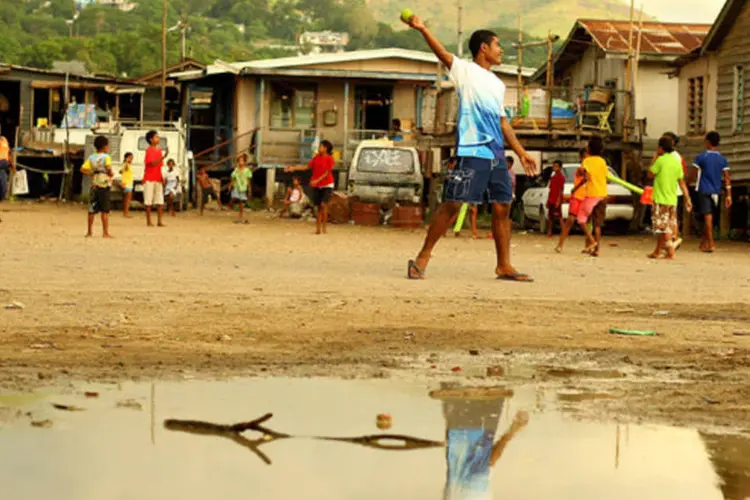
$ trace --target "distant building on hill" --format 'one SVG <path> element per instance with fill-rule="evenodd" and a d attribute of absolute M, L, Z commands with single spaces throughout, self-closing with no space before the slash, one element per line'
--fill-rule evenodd
<path fill-rule="evenodd" d="M 99 5 L 117 8 L 122 11 L 128 12 L 134 9 L 138 5 L 132 1 L 124 0 L 75 0 L 76 5 L 79 9 L 92 5 Z"/>
<path fill-rule="evenodd" d="M 304 32 L 298 38 L 298 42 L 300 55 L 307 54 L 336 53 L 344 51 L 349 42 L 349 34 L 340 32 L 322 31 L 324 32 Z"/>

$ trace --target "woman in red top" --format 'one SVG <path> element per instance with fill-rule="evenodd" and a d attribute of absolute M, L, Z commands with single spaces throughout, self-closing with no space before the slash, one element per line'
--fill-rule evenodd
<path fill-rule="evenodd" d="M 316 234 L 326 233 L 327 217 L 327 206 L 330 201 L 334 186 L 334 179 L 333 175 L 334 161 L 332 154 L 333 150 L 333 146 L 331 142 L 324 140 L 319 145 L 318 152 L 306 166 L 302 165 L 294 167 L 287 167 L 284 172 L 296 172 L 308 170 L 312 170 L 310 185 L 312 189 L 312 194 L 311 199 L 317 210 L 317 217 Z"/>

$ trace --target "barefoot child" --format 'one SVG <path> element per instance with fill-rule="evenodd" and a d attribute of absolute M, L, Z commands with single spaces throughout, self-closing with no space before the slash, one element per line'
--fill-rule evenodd
<path fill-rule="evenodd" d="M 133 154 L 128 151 L 125 155 L 123 164 L 121 169 L 119 172 L 121 175 L 121 186 L 123 190 L 123 213 L 125 217 L 130 218 L 130 204 L 132 200 L 134 180 L 132 166 Z"/>
<path fill-rule="evenodd" d="M 674 143 L 671 137 L 665 135 L 660 138 L 659 147 L 648 173 L 649 178 L 653 180 L 653 197 L 652 224 L 654 232 L 657 236 L 656 250 L 647 256 L 653 259 L 659 258 L 666 248 L 667 259 L 674 259 L 675 249 L 673 238 L 673 234 L 677 226 L 677 208 L 678 198 L 673 186 L 678 183 L 685 201 L 685 209 L 690 213 L 692 206 L 684 179 L 684 173 L 680 160 L 672 154 L 674 150 Z"/>
<path fill-rule="evenodd" d="M 561 208 L 564 194 L 565 178 L 562 168 L 562 162 L 556 159 L 553 164 L 553 174 L 550 180 L 548 197 L 547 201 L 548 219 L 548 229 L 547 236 L 552 238 L 555 222 L 560 219 L 561 225 L 563 225 Z"/>
<path fill-rule="evenodd" d="M 600 251 L 602 235 L 602 228 L 606 218 L 607 177 L 609 172 L 607 164 L 603 157 L 604 146 L 602 138 L 594 136 L 590 140 L 588 146 L 589 155 L 583 162 L 586 178 L 586 197 L 583 201 L 578 213 L 577 220 L 586 236 L 586 248 L 583 252 L 598 257 Z M 593 224 L 594 232 L 593 236 L 589 228 L 589 223 Z"/>
<path fill-rule="evenodd" d="M 174 159 L 169 159 L 167 163 L 168 169 L 165 178 L 165 196 L 169 209 L 169 213 L 173 218 L 175 215 L 175 201 L 181 190 L 180 187 L 180 180 L 179 173 L 175 167 L 176 165 Z"/>
<path fill-rule="evenodd" d="M 201 188 L 201 197 L 199 207 L 199 215 L 203 215 L 204 208 L 209 199 L 209 196 L 213 196 L 217 201 L 220 210 L 223 210 L 220 196 L 214 189 L 205 166 L 204 166 L 199 169 L 197 176 L 197 181 Z"/>
<path fill-rule="evenodd" d="M 707 253 L 711 253 L 716 249 L 713 234 L 713 217 L 714 211 L 717 206 L 723 183 L 726 190 L 726 207 L 730 208 L 732 204 L 732 195 L 728 161 L 718 150 L 721 138 L 718 132 L 712 131 L 707 134 L 705 142 L 706 151 L 697 156 L 694 161 L 694 166 L 698 171 L 698 179 L 696 185 L 697 196 L 696 201 L 698 214 L 704 216 L 704 231 L 700 245 L 700 250 Z"/>
<path fill-rule="evenodd" d="M 248 223 L 243 219 L 245 205 L 248 199 L 248 194 L 251 178 L 252 180 L 252 172 L 247 166 L 247 154 L 242 153 L 238 158 L 238 164 L 231 176 L 230 184 L 227 188 L 231 193 L 230 209 L 236 201 L 239 203 L 238 219 L 234 223 Z"/>
<path fill-rule="evenodd" d="M 570 196 L 568 216 L 562 227 L 559 241 L 555 251 L 561 254 L 565 242 L 573 226 L 576 222 L 581 203 L 586 198 L 585 179 L 585 171 L 583 167 L 583 162 L 588 156 L 588 152 L 587 148 L 582 148 L 579 152 L 579 156 L 581 164 L 575 173 L 573 189 Z"/>
<path fill-rule="evenodd" d="M 331 142 L 324 140 L 319 144 L 318 154 L 314 156 L 307 166 L 302 165 L 294 167 L 286 167 L 285 172 L 295 172 L 299 171 L 312 170 L 310 185 L 313 189 L 312 196 L 312 201 L 317 210 L 316 234 L 327 233 L 327 206 L 331 198 L 334 186 L 334 179 L 333 175 L 334 161 L 332 156 L 333 146 Z"/>
<path fill-rule="evenodd" d="M 81 174 L 91 177 L 91 187 L 89 195 L 88 226 L 86 237 L 92 237 L 93 224 L 96 214 L 101 214 L 103 237 L 110 238 L 108 227 L 110 206 L 110 187 L 113 176 L 111 165 L 111 158 L 108 153 L 109 149 L 109 143 L 107 138 L 103 136 L 96 136 L 94 143 L 96 153 L 90 155 L 81 168 Z"/>
<path fill-rule="evenodd" d="M 151 215 L 153 206 L 157 206 L 157 221 L 159 228 L 164 226 L 162 219 L 164 200 L 164 181 L 162 173 L 163 162 L 168 154 L 168 150 L 162 152 L 159 146 L 160 142 L 160 138 L 157 132 L 153 130 L 146 133 L 146 140 L 149 146 L 145 154 L 145 168 L 143 178 L 143 193 L 147 222 L 147 226 L 153 226 Z"/>

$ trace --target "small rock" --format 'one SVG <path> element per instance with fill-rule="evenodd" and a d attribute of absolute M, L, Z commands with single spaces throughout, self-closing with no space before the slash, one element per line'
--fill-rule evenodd
<path fill-rule="evenodd" d="M 53 426 L 53 422 L 48 419 L 44 419 L 46 420 L 32 421 L 30 422 L 31 426 L 37 428 L 50 428 Z"/>
<path fill-rule="evenodd" d="M 503 367 L 498 365 L 494 366 L 491 366 L 487 367 L 486 371 L 486 375 L 489 377 L 501 377 L 505 375 L 505 371 Z"/>
<path fill-rule="evenodd" d="M 12 310 L 21 310 L 25 309 L 25 305 L 21 302 L 17 301 L 13 301 L 5 306 L 5 309 Z"/>
<path fill-rule="evenodd" d="M 670 314 L 670 311 L 664 310 L 658 310 L 660 311 L 655 311 L 653 314 L 653 316 L 666 316 Z"/>
<path fill-rule="evenodd" d="M 119 401 L 116 403 L 116 407 L 119 408 L 137 410 L 139 411 L 143 409 L 142 404 L 137 401 L 133 399 L 128 399 L 126 400 Z"/>
<path fill-rule="evenodd" d="M 470 351 L 469 349 L 469 354 L 473 356 L 477 356 L 481 353 L 479 351 L 475 349 L 471 349 Z"/>
<path fill-rule="evenodd" d="M 376 416 L 376 425 L 378 429 L 383 430 L 389 430 L 392 426 L 392 417 L 386 413 L 382 413 Z"/>
<path fill-rule="evenodd" d="M 456 366 L 451 369 L 452 372 L 457 373 L 462 371 L 462 368 L 460 366 Z"/>

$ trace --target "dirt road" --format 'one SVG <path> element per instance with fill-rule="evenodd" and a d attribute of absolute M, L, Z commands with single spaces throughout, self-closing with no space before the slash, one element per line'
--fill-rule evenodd
<path fill-rule="evenodd" d="M 292 375 L 389 376 L 396 372 L 450 377 L 451 363 L 531 363 L 535 381 L 555 377 L 549 366 L 581 366 L 619 371 L 606 387 L 625 397 L 608 404 L 619 410 L 727 425 L 750 420 L 750 336 L 736 335 L 750 332 L 750 247 L 722 243 L 715 255 L 700 254 L 694 244 L 687 244 L 675 262 L 646 260 L 653 243 L 650 237 L 608 238 L 599 259 L 579 255 L 580 237 L 574 237 L 564 255 L 554 254 L 552 241 L 537 235 L 513 235 L 514 264 L 537 279 L 532 285 L 494 281 L 493 242 L 447 237 L 437 248 L 425 282 L 405 280 L 406 264 L 421 244 L 424 232 L 331 225 L 327 236 L 314 236 L 312 223 L 274 219 L 266 213 L 251 214 L 249 225 L 234 225 L 227 213 L 183 214 L 167 219 L 167 228 L 147 228 L 140 212 L 132 220 L 113 213 L 111 227 L 115 239 L 84 238 L 86 214 L 81 206 L 5 204 L 0 231 L 0 303 L 22 302 L 24 309 L 0 309 L 0 387 L 28 387 L 50 378 L 82 378 L 113 379 L 143 376 L 174 376 L 187 372 L 209 375 L 275 373 Z M 658 337 L 633 338 L 607 334 L 610 327 L 658 330 Z M 566 372 L 565 382 L 587 387 L 587 378 Z M 479 356 L 463 359 L 468 349 L 480 350 Z"/>

